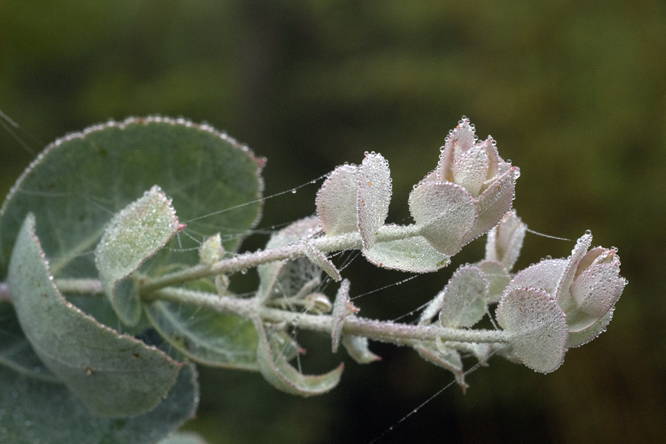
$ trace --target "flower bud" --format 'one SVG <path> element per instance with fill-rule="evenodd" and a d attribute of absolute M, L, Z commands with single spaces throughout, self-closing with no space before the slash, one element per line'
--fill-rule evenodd
<path fill-rule="evenodd" d="M 208 238 L 200 247 L 199 252 L 200 262 L 205 265 L 211 265 L 223 259 L 225 252 L 221 242 L 221 237 L 219 232 L 217 234 Z"/>
<path fill-rule="evenodd" d="M 417 225 L 422 226 L 422 234 L 435 249 L 447 255 L 454 255 L 468 242 L 485 233 L 496 225 L 511 207 L 516 180 L 519 175 L 519 169 L 504 161 L 498 154 L 493 139 L 489 138 L 482 142 L 476 142 L 474 127 L 464 117 L 459 125 L 450 133 L 442 150 L 437 169 L 425 177 L 415 188 L 410 195 L 409 204 L 411 213 Z"/>
<path fill-rule="evenodd" d="M 322 293 L 316 292 L 308 294 L 305 298 L 305 309 L 309 312 L 320 314 L 327 313 L 331 311 L 333 307 L 330 301 L 327 296 Z"/>
<path fill-rule="evenodd" d="M 523 223 L 514 210 L 506 213 L 498 225 L 489 231 L 486 246 L 486 253 L 485 260 L 490 261 L 498 261 L 508 272 L 512 269 L 519 256 L 527 229 L 527 225 Z"/>
<path fill-rule="evenodd" d="M 544 260 L 518 273 L 507 287 L 505 295 L 519 287 L 534 287 L 543 290 L 553 298 L 565 313 L 567 326 L 569 333 L 596 332 L 592 339 L 601 332 L 610 319 L 609 313 L 621 295 L 627 280 L 619 276 L 620 261 L 615 249 L 609 249 L 598 247 L 587 252 L 593 238 L 589 233 L 579 239 L 569 258 Z M 605 319 L 605 323 L 601 328 L 598 324 Z"/>

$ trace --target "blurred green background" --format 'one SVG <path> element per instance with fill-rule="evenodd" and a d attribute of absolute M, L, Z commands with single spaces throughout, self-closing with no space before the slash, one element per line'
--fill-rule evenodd
<path fill-rule="evenodd" d="M 660 442 L 666 434 L 666 315 L 664 257 L 666 232 L 666 3 L 660 0 L 587 2 L 568 0 L 496 2 L 487 1 L 313 0 L 60 0 L 0 1 L 0 109 L 21 126 L 3 124 L 23 140 L 0 128 L 0 187 L 4 194 L 37 152 L 55 138 L 98 122 L 133 115 L 160 114 L 210 122 L 267 157 L 266 196 L 319 177 L 345 161 L 360 163 L 364 151 L 380 151 L 392 165 L 394 195 L 389 221 L 407 223 L 407 197 L 412 186 L 434 167 L 446 134 L 464 114 L 474 122 L 481 137 L 491 134 L 498 142 L 500 154 L 521 168 L 514 206 L 532 230 L 573 239 L 592 229 L 595 245 L 617 246 L 628 283 L 608 331 L 589 345 L 569 351 L 562 368 L 545 376 L 497 358 L 468 377 L 468 393 L 452 386 L 376 442 L 381 443 L 414 442 L 498 443 L 503 442 Z M 374 343 L 372 348 L 384 361 L 361 367 L 341 353 L 329 357 L 326 338 L 301 336 L 310 351 L 303 364 L 308 371 L 324 371 L 344 359 L 347 365 L 340 386 L 329 395 L 305 400 L 279 393 L 255 374 L 201 368 L 202 397 L 198 416 L 185 427 L 202 433 L 210 443 L 368 443 L 452 380 L 452 375 L 421 360 L 413 351 Z M 484 240 L 469 245 L 448 270 L 374 293 L 357 301 L 364 315 L 389 319 L 415 309 L 441 289 L 457 264 L 480 259 Z M 266 202 L 262 229 L 313 214 L 316 184 Z M 409 276 L 375 269 L 359 258 L 343 273 L 352 280 L 352 295 L 358 295 Z M 518 269 L 547 256 L 566 257 L 574 243 L 528 235 Z M 253 235 L 246 248 L 258 248 L 267 238 Z"/>

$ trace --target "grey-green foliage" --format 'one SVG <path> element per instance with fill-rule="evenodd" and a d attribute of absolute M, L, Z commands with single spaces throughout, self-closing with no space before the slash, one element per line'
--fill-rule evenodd
<path fill-rule="evenodd" d="M 152 444 L 191 417 L 196 409 L 198 386 L 196 380 L 196 371 L 192 365 L 188 364 L 181 369 L 176 382 L 166 398 L 155 408 L 147 413 L 127 418 L 104 418 L 95 416 L 62 384 L 44 382 L 0 365 L 0 442 L 16 444 L 64 444 L 75 443 L 106 444 L 117 443 Z"/>
<path fill-rule="evenodd" d="M 138 275 L 162 274 L 182 264 L 198 263 L 197 241 L 221 232 L 225 251 L 234 252 L 261 215 L 262 162 L 243 146 L 209 127 L 158 117 L 106 123 L 69 136 L 50 145 L 21 176 L 0 209 L 0 278 L 8 280 L 14 305 L 0 304 L 0 394 L 0 442 L 25 443 L 154 443 L 194 415 L 198 396 L 195 368 L 166 342 L 170 356 L 155 347 L 165 339 L 176 345 L 175 332 L 181 332 L 181 345 L 194 336 L 194 343 L 201 344 L 193 353 L 186 347 L 175 347 L 187 355 L 212 365 L 256 368 L 257 335 L 251 324 L 217 313 L 188 322 L 192 313 L 173 304 L 155 302 L 145 317 L 131 284 Z M 125 283 L 129 284 L 124 305 L 100 296 L 62 295 L 54 284 L 54 279 L 79 278 L 100 279 L 107 292 L 113 297 Z M 153 230 L 145 241 L 133 246 L 133 263 L 119 268 L 111 260 L 116 248 L 126 248 L 116 238 L 134 225 Z M 182 227 L 172 213 L 174 208 L 191 235 L 169 240 Z M 105 241 L 97 250 L 97 265 L 91 252 L 103 236 Z M 221 332 L 229 333 L 227 341 L 210 341 Z M 223 210 L 241 205 L 232 211 L 223 211 L 197 219 L 215 209 Z M 114 214 L 111 230 L 104 233 Z M 155 327 L 165 338 L 155 335 Z"/>
<path fill-rule="evenodd" d="M 235 251 L 246 232 L 259 218 L 261 206 L 259 199 L 263 186 L 259 175 L 264 162 L 232 139 L 209 128 L 161 118 L 129 119 L 121 123 L 110 123 L 89 128 L 82 133 L 74 133 L 48 146 L 23 174 L 6 199 L 0 211 L 0 278 L 4 279 L 15 238 L 27 212 L 34 212 L 37 222 L 37 232 L 54 274 L 57 278 L 98 276 L 93 255 L 86 253 L 93 249 L 102 236 L 104 228 L 113 215 L 157 185 L 171 198 L 180 220 L 187 224 L 190 232 L 202 237 L 221 232 L 225 250 Z M 197 244 L 185 236 L 169 245 L 184 250 L 173 256 L 168 250 L 160 252 L 154 261 L 162 267 L 180 263 L 196 263 L 198 259 Z M 223 210 L 242 204 L 248 204 L 233 211 L 226 211 L 195 220 L 213 209 Z"/>

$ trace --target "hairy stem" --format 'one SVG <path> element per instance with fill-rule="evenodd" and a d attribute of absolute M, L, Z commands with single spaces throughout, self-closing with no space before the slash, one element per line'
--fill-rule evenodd
<path fill-rule="evenodd" d="M 301 329 L 321 332 L 331 334 L 333 321 L 332 316 L 301 313 L 262 306 L 256 298 L 244 299 L 194 291 L 181 288 L 163 288 L 150 293 L 144 293 L 141 297 L 144 302 L 150 303 L 160 300 L 191 305 L 220 312 L 232 314 L 248 319 L 257 315 L 266 322 L 279 323 L 288 323 Z M 375 320 L 353 316 L 344 319 L 343 334 L 366 337 L 372 340 L 402 345 L 413 345 L 419 341 L 433 341 L 437 340 L 467 343 L 481 343 L 502 344 L 510 341 L 510 335 L 504 330 L 474 330 L 446 328 L 434 325 L 414 325 Z M 92 294 L 104 294 L 99 280 L 80 279 L 57 279 L 56 284 L 62 293 Z M 12 302 L 8 285 L 4 282 L 0 282 L 0 302 Z"/>
<path fill-rule="evenodd" d="M 306 256 L 304 244 L 298 243 L 279 248 L 246 253 L 210 265 L 199 265 L 159 277 L 145 280 L 141 283 L 141 295 L 147 295 L 159 289 L 176 285 L 180 285 L 188 281 L 224 274 L 229 274 L 255 267 L 262 264 Z M 323 252 L 339 251 L 363 248 L 360 233 L 356 232 L 333 236 L 326 236 L 308 240 L 311 246 Z M 378 241 L 387 241 L 415 236 L 419 234 L 419 227 L 412 225 L 407 226 L 385 226 L 380 229 L 377 236 Z"/>
<path fill-rule="evenodd" d="M 288 323 L 302 329 L 322 332 L 331 334 L 333 320 L 330 315 L 316 315 L 304 313 L 299 313 L 260 306 L 254 298 L 248 299 L 241 299 L 229 297 L 221 297 L 211 294 L 177 288 L 163 288 L 148 296 L 150 300 L 162 300 L 183 303 L 213 310 L 237 315 L 244 318 L 249 318 L 258 314 L 264 321 L 276 323 Z M 433 341 L 437 339 L 445 341 L 452 341 L 470 343 L 508 343 L 511 337 L 507 332 L 499 330 L 469 330 L 446 328 L 433 325 L 426 326 L 420 325 L 412 325 L 366 319 L 359 317 L 347 317 L 343 325 L 343 333 L 350 335 L 366 337 L 372 340 L 392 343 L 402 345 L 411 345 L 416 341 Z"/>

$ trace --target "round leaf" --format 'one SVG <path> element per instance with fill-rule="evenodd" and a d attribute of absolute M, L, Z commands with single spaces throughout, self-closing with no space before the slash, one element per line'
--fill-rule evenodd
<path fill-rule="evenodd" d="M 245 147 L 210 127 L 161 117 L 129 118 L 123 122 L 111 122 L 91 127 L 80 133 L 74 133 L 49 145 L 22 175 L 10 192 L 0 211 L 0 279 L 4 278 L 14 241 L 27 213 L 33 211 L 38 222 L 37 232 L 46 254 L 51 260 L 51 272 L 58 278 L 98 277 L 92 254 L 84 254 L 95 247 L 113 215 L 141 196 L 155 184 L 169 196 L 181 220 L 188 225 L 186 231 L 198 241 L 183 235 L 169 243 L 176 251 L 160 252 L 151 263 L 164 267 L 174 264 L 196 264 L 198 260 L 198 245 L 206 238 L 220 232 L 226 251 L 235 251 L 248 230 L 258 221 L 261 209 L 262 182 L 259 174 L 264 162 Z"/>
<path fill-rule="evenodd" d="M 0 442 L 16 444 L 70 444 L 75 443 L 98 444 L 151 444 L 175 430 L 194 415 L 199 397 L 196 371 L 193 365 L 185 365 L 180 371 L 176 382 L 167 395 L 156 408 L 146 413 L 126 418 L 101 418 L 93 415 L 80 400 L 78 400 L 66 386 L 37 380 L 0 366 Z"/>
<path fill-rule="evenodd" d="M 359 179 L 357 202 L 358 218 L 358 226 L 363 242 L 364 249 L 369 249 L 374 245 L 377 231 L 382 227 L 387 217 L 392 191 L 389 166 L 387 160 L 381 154 L 369 153 L 364 159 L 358 173 Z"/>
<path fill-rule="evenodd" d="M 409 195 L 409 206 L 410 212 L 417 225 L 422 226 L 421 233 L 439 252 L 449 255 L 455 255 L 464 244 L 463 240 L 465 236 L 474 226 L 476 219 L 476 205 L 470 193 L 459 185 L 448 182 L 421 182 Z"/>
<path fill-rule="evenodd" d="M 54 284 L 38 240 L 34 233 L 34 216 L 29 213 L 17 240 L 10 264 L 9 283 L 17 315 L 24 333 L 42 362 L 97 416 L 120 417 L 141 414 L 156 406 L 167 393 L 175 381 L 181 365 L 154 347 L 149 347 L 139 340 L 126 336 L 100 324 L 90 316 L 86 315 L 63 298 Z"/>
<path fill-rule="evenodd" d="M 205 310 L 195 307 L 160 301 L 145 306 L 145 310 L 152 323 L 164 339 L 186 356 L 195 361 L 210 366 L 225 367 L 248 370 L 258 370 L 256 355 L 258 336 L 252 323 L 237 316 Z"/>
<path fill-rule="evenodd" d="M 326 234 L 332 235 L 358 231 L 358 225 L 357 207 L 358 173 L 358 167 L 354 165 L 342 165 L 335 169 L 329 176 L 323 184 L 317 194 L 316 201 L 317 213 L 321 220 L 322 228 Z"/>
<path fill-rule="evenodd" d="M 568 333 L 565 315 L 552 297 L 545 292 L 535 288 L 526 288 L 522 287 L 513 290 L 503 297 L 497 309 L 497 318 L 500 325 L 507 331 L 512 334 L 511 344 L 516 355 L 529 367 L 536 371 L 543 373 L 548 373 L 557 369 L 563 361 L 567 341 Z"/>
<path fill-rule="evenodd" d="M 158 186 L 154 186 L 139 199 L 117 213 L 106 228 L 103 236 L 95 251 L 95 260 L 103 287 L 120 319 L 126 324 L 135 325 L 140 319 L 141 309 L 137 293 L 131 281 L 121 281 L 135 271 L 149 258 L 165 245 L 181 228 L 170 201 Z"/>
<path fill-rule="evenodd" d="M 421 236 L 416 236 L 407 238 L 383 242 L 378 242 L 369 250 L 361 250 L 368 261 L 379 267 L 417 273 L 427 273 L 436 271 L 447 266 L 450 262 L 450 257 L 435 250 L 425 238 Z"/>
<path fill-rule="evenodd" d="M 486 298 L 489 284 L 484 274 L 479 268 L 472 266 L 463 266 L 457 270 L 450 279 L 445 288 L 440 313 L 440 322 L 443 327 L 458 328 L 471 327 L 479 321 L 486 314 Z"/>

